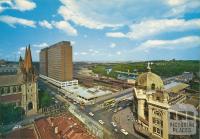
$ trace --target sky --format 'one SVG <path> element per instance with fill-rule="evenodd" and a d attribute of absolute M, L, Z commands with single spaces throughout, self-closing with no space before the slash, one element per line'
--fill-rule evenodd
<path fill-rule="evenodd" d="M 96 62 L 117 61 L 141 61 L 178 59 L 183 60 L 200 60 L 200 0 L 111 0 L 27 0 L 0 0 L 0 59 L 16 61 L 20 55 L 24 56 L 25 47 L 30 44 L 32 52 L 33 61 L 39 61 L 39 53 L 42 48 L 49 46 L 61 41 L 70 41 L 73 48 L 73 61 L 92 61 Z"/>

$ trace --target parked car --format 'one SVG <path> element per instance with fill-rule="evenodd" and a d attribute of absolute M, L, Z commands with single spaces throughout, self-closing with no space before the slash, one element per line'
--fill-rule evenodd
<path fill-rule="evenodd" d="M 115 122 L 111 122 L 111 123 L 115 128 L 117 126 Z"/>
<path fill-rule="evenodd" d="M 128 132 L 124 129 L 119 130 L 123 133 L 123 134 L 128 135 Z"/>
<path fill-rule="evenodd" d="M 90 116 L 94 116 L 94 115 L 91 111 L 89 114 Z"/>
<path fill-rule="evenodd" d="M 13 131 L 14 130 L 18 129 L 22 127 L 21 125 L 16 125 L 13 127 Z"/>
<path fill-rule="evenodd" d="M 99 124 L 100 122 L 103 126 L 104 122 L 101 120 L 99 120 Z"/>

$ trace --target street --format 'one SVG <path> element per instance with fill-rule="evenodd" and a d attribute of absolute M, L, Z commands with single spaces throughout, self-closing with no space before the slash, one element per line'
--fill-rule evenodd
<path fill-rule="evenodd" d="M 111 122 L 115 122 L 113 120 L 113 115 L 119 111 L 131 106 L 132 105 L 132 101 L 128 100 L 126 100 L 116 103 L 116 105 L 112 107 L 110 106 L 111 107 L 100 108 L 99 110 L 99 103 L 104 101 L 99 101 L 98 104 L 92 105 L 87 105 L 82 109 L 79 103 L 74 102 L 74 104 L 73 103 L 71 99 L 67 99 L 63 93 L 59 92 L 59 89 L 55 86 L 51 84 L 46 81 L 41 80 L 40 79 L 39 84 L 40 89 L 46 90 L 48 92 L 53 96 L 54 96 L 56 101 L 58 101 L 70 104 L 70 105 L 75 105 L 79 107 L 83 113 L 87 114 L 89 116 L 98 122 L 99 122 L 99 120 L 103 121 L 103 124 L 99 123 L 100 124 L 114 135 L 116 139 L 137 139 L 139 135 L 135 135 L 129 132 L 128 135 L 126 135 L 119 130 L 121 130 L 121 126 L 117 124 L 115 128 Z M 123 95 L 121 94 L 117 95 L 114 96 L 120 97 Z M 89 113 L 90 113 L 90 111 L 93 115 L 92 117 Z M 110 99 L 110 97 L 107 98 Z M 126 94 L 128 93 L 127 91 Z"/>

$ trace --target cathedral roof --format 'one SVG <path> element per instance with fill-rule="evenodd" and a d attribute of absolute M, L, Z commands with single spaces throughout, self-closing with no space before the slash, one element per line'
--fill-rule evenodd
<path fill-rule="evenodd" d="M 0 86 L 6 86 L 17 85 L 22 84 L 23 78 L 22 76 L 18 75 L 1 75 L 0 78 Z"/>

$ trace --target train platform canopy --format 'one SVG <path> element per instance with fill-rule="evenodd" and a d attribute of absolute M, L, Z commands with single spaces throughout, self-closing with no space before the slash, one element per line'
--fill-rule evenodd
<path fill-rule="evenodd" d="M 189 85 L 181 82 L 172 82 L 170 83 L 165 85 L 164 87 L 165 91 L 170 92 L 177 93 L 187 88 Z"/>

